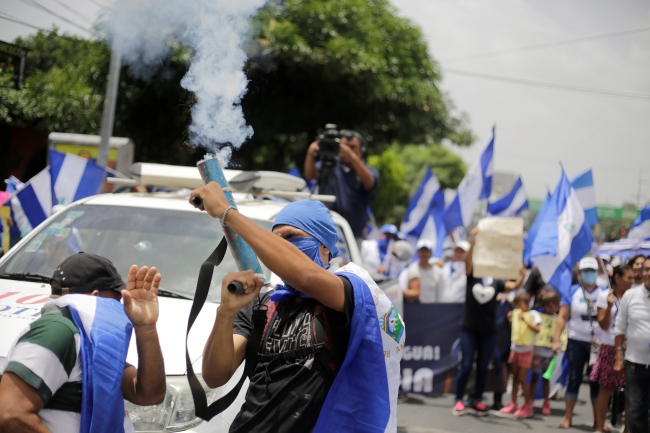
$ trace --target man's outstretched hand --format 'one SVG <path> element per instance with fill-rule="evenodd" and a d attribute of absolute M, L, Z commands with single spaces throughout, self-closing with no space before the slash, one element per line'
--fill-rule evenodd
<path fill-rule="evenodd" d="M 146 265 L 138 269 L 137 265 L 133 265 L 130 269 L 128 275 L 125 289 L 121 292 L 124 299 L 124 311 L 134 326 L 148 326 L 155 325 L 158 319 L 159 312 L 158 303 L 158 290 L 161 280 L 161 274 L 156 274 L 156 267 L 149 269 Z"/>

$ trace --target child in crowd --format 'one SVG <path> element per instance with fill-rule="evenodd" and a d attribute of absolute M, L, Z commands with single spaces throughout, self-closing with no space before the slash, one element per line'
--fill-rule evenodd
<path fill-rule="evenodd" d="M 513 375 L 512 398 L 506 407 L 499 411 L 504 414 L 513 414 L 519 418 L 527 418 L 533 415 L 533 402 L 527 386 L 527 375 L 532 365 L 534 348 L 534 337 L 531 345 L 520 345 L 515 342 L 518 338 L 517 331 L 514 325 L 514 321 L 518 319 L 523 326 L 527 326 L 535 333 L 539 332 L 542 319 L 537 311 L 529 311 L 531 298 L 527 292 L 518 292 L 514 299 L 514 306 L 515 310 L 512 312 L 513 330 L 513 340 L 509 360 Z M 525 397 L 525 402 L 519 410 L 517 407 L 517 397 L 520 385 Z"/>
<path fill-rule="evenodd" d="M 534 350 L 531 381 L 529 389 L 531 402 L 534 399 L 534 395 L 539 377 L 548 369 L 553 356 L 552 348 L 535 345 Z M 542 290 L 539 302 L 539 306 L 536 309 L 539 313 L 546 314 L 556 317 L 559 310 L 561 297 L 558 292 L 550 285 L 546 285 Z M 550 390 L 550 385 L 548 380 L 542 378 L 542 382 L 544 397 L 544 401 L 541 412 L 544 415 L 551 415 L 549 396 Z"/>

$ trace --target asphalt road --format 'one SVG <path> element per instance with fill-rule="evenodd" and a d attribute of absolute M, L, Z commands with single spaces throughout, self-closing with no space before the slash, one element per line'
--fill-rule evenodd
<path fill-rule="evenodd" d="M 561 430 L 557 428 L 564 414 L 564 401 L 551 401 L 552 414 L 548 416 L 541 416 L 541 401 L 536 401 L 534 417 L 523 420 L 517 419 L 511 416 L 502 416 L 491 413 L 486 416 L 479 416 L 468 414 L 460 416 L 454 416 L 451 411 L 454 404 L 454 397 L 450 395 L 435 397 L 426 397 L 416 394 L 410 394 L 407 401 L 398 403 L 397 417 L 398 421 L 398 433 L 515 433 L 524 432 L 547 433 L 557 433 L 561 431 L 572 432 L 592 432 L 593 415 L 591 405 L 587 402 L 589 390 L 587 385 L 582 385 L 573 420 L 573 427 L 568 430 Z M 486 394 L 486 403 L 492 404 L 491 394 Z M 508 401 L 509 396 L 503 395 L 504 404 Z M 614 428 L 615 433 L 623 430 Z"/>

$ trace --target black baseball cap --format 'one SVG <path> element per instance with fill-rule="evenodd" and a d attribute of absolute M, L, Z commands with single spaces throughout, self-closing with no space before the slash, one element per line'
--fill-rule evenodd
<path fill-rule="evenodd" d="M 114 290 L 119 292 L 125 288 L 125 283 L 116 268 L 111 261 L 104 257 L 97 255 L 80 252 L 65 259 L 56 269 L 52 278 L 52 294 L 62 295 L 67 293 L 74 294 L 89 294 L 96 290 Z"/>

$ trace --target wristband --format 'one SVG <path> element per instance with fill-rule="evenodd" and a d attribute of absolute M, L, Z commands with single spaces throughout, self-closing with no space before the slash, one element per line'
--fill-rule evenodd
<path fill-rule="evenodd" d="M 623 351 L 623 347 L 621 346 L 616 346 L 615 349 L 617 351 Z"/>
<path fill-rule="evenodd" d="M 222 226 L 225 226 L 225 220 L 229 211 L 232 209 L 236 209 L 235 206 L 231 205 L 224 211 L 224 212 L 221 218 L 221 222 Z"/>

